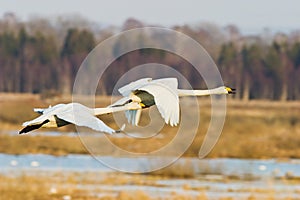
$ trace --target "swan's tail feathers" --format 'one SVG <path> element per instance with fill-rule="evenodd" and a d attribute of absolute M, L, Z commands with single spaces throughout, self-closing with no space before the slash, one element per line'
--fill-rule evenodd
<path fill-rule="evenodd" d="M 46 120 L 43 122 L 39 124 L 28 125 L 21 130 L 20 129 L 19 134 L 21 134 L 29 132 L 33 130 L 38 129 L 45 124 L 49 122 L 48 118 L 47 120 Z"/>
<path fill-rule="evenodd" d="M 34 108 L 33 111 L 40 114 L 44 114 L 43 113 L 45 109 L 41 108 Z"/>
<path fill-rule="evenodd" d="M 34 108 L 33 111 L 40 114 L 44 114 L 44 112 L 48 109 L 52 108 L 52 107 L 50 104 L 48 108 Z"/>

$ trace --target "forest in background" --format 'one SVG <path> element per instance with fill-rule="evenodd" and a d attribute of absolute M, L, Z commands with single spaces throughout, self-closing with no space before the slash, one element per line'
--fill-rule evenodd
<path fill-rule="evenodd" d="M 79 16 L 61 16 L 54 19 L 48 19 L 36 16 L 26 21 L 21 21 L 12 13 L 7 13 L 0 20 L 0 92 L 23 93 L 35 93 L 55 95 L 72 93 L 73 83 L 80 65 L 88 54 L 97 44 L 121 31 L 151 25 L 132 18 L 125 21 L 121 27 L 109 26 L 102 26 L 87 20 Z M 235 88 L 239 91 L 234 98 L 246 101 L 250 99 L 289 100 L 300 100 L 300 79 L 296 77 L 300 76 L 300 29 L 289 33 L 272 33 L 267 29 L 256 35 L 242 35 L 237 26 L 231 25 L 221 27 L 212 23 L 200 23 L 196 25 L 173 26 L 172 29 L 186 34 L 200 43 L 208 52 L 214 60 L 220 71 L 225 84 Z M 118 78 L 133 66 L 150 62 L 159 59 L 160 63 L 170 66 L 181 72 L 194 88 L 205 87 L 203 81 L 196 76 L 191 66 L 186 62 L 172 54 L 156 50 L 152 49 L 149 50 L 137 50 L 119 58 L 111 64 L 113 70 L 108 70 L 101 81 L 101 87 L 97 92 L 103 95 L 110 95 Z M 117 44 L 111 49 L 106 49 L 110 53 L 117 53 L 122 48 L 122 44 Z"/>

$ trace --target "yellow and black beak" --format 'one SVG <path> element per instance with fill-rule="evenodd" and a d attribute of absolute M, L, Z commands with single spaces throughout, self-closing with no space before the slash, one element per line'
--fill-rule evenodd
<path fill-rule="evenodd" d="M 147 106 L 141 102 L 138 104 L 143 108 L 145 108 Z"/>
<path fill-rule="evenodd" d="M 225 87 L 226 91 L 227 89 L 228 94 L 235 94 L 236 93 L 236 89 L 231 88 L 229 87 Z"/>

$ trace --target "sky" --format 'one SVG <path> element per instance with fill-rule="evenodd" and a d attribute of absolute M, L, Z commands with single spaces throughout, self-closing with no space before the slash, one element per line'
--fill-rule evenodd
<path fill-rule="evenodd" d="M 0 0 L 0 16 L 7 12 L 14 12 L 17 16 L 23 20 L 28 20 L 30 16 L 37 15 L 45 17 L 53 17 L 61 15 L 78 14 L 85 18 L 98 23 L 108 25 L 120 25 L 127 19 L 132 17 L 152 25 L 159 25 L 167 27 L 186 24 L 196 25 L 197 23 L 206 22 L 214 23 L 221 26 L 225 26 L 229 24 L 233 24 L 239 27 L 240 31 L 248 34 L 261 32 L 265 27 L 272 31 L 289 32 L 295 30 L 300 29 L 300 1 L 296 0 L 280 0 L 276 1 L 272 0 L 194 0 L 182 0 L 178 1 L 174 0 L 104 0 L 53 0 L 49 1 L 35 0 Z"/>

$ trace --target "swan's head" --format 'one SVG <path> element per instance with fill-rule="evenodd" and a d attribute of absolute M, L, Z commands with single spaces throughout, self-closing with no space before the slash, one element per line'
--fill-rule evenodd
<path fill-rule="evenodd" d="M 228 87 L 224 86 L 225 92 L 227 94 L 235 94 L 236 89 L 235 89 Z"/>
<path fill-rule="evenodd" d="M 229 87 L 223 86 L 216 88 L 211 90 L 211 94 L 235 94 L 235 89 Z"/>

